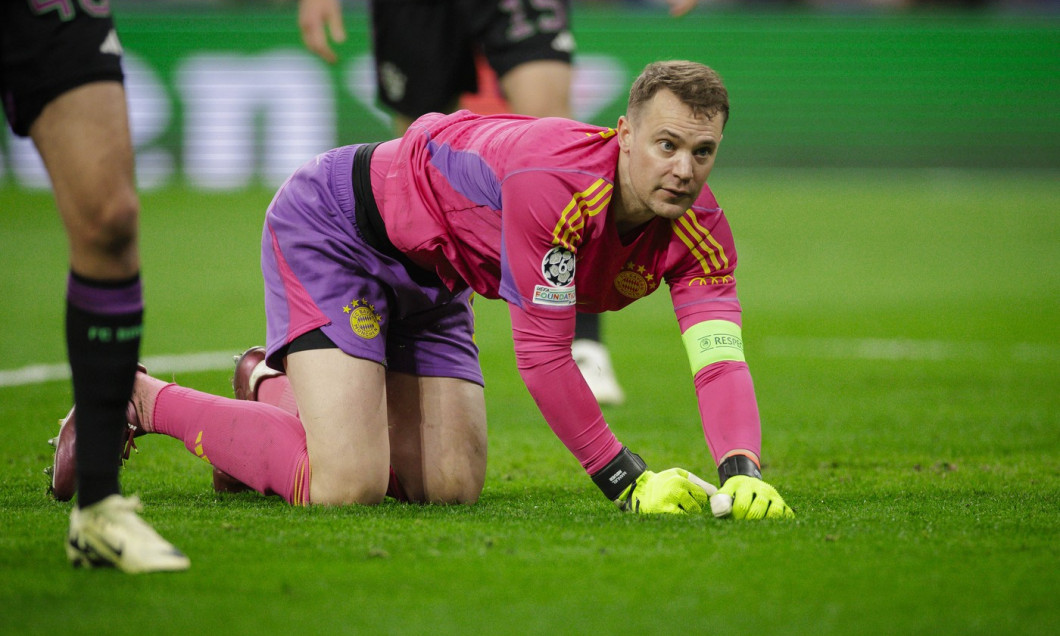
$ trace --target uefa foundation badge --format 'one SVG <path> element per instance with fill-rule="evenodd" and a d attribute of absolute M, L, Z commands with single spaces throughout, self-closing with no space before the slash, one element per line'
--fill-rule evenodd
<path fill-rule="evenodd" d="M 547 285 L 535 285 L 532 303 L 557 306 L 567 306 L 576 304 L 576 293 L 573 286 L 576 263 L 576 258 L 573 252 L 563 246 L 556 246 L 547 252 L 542 261 L 541 269 Z"/>

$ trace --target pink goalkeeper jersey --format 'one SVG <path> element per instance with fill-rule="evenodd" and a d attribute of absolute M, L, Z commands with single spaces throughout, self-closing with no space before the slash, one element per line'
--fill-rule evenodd
<path fill-rule="evenodd" d="M 741 324 L 734 277 L 736 254 L 730 228 L 710 189 L 705 186 L 692 208 L 676 221 L 654 219 L 632 235 L 620 239 L 609 209 L 619 152 L 615 131 L 557 118 L 539 119 L 506 115 L 482 117 L 463 111 L 450 115 L 431 114 L 418 119 L 403 138 L 380 146 L 373 161 L 373 189 L 391 241 L 415 262 L 434 271 L 453 289 L 468 286 L 486 298 L 503 298 L 510 303 L 516 355 L 522 377 L 550 426 L 590 473 L 602 468 L 621 449 L 571 357 L 575 311 L 598 312 L 619 309 L 667 284 L 682 332 L 704 320 L 724 320 Z M 704 430 L 716 460 L 734 447 L 759 452 L 760 436 L 757 408 L 745 363 L 720 362 L 698 372 L 696 382 Z M 717 379 L 734 373 L 746 375 L 746 381 L 730 387 L 733 378 Z M 384 178 L 378 168 L 389 165 Z"/>

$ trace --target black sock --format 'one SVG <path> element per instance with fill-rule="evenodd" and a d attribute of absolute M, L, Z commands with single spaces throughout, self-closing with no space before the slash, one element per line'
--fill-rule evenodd
<path fill-rule="evenodd" d="M 139 354 L 143 313 L 142 292 L 139 276 L 123 281 L 101 281 L 87 279 L 71 272 L 68 282 L 66 316 L 66 335 L 76 411 L 76 446 L 78 481 L 78 506 L 85 507 L 120 492 L 119 475 L 126 407 L 131 395 Z"/>
<path fill-rule="evenodd" d="M 600 332 L 600 318 L 599 314 L 583 313 L 578 313 L 576 317 L 575 332 L 574 339 L 588 339 L 599 343 L 601 339 Z"/>

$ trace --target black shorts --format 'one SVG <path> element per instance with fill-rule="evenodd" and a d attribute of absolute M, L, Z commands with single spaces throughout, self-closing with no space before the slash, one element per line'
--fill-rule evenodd
<path fill-rule="evenodd" d="M 374 51 L 380 101 L 400 114 L 413 118 L 428 112 L 444 112 L 451 108 L 462 93 L 478 91 L 474 58 L 475 51 L 481 51 L 499 78 L 525 61 L 554 60 L 570 63 L 574 45 L 569 22 L 570 0 L 409 0 L 374 0 L 371 4 Z"/>
<path fill-rule="evenodd" d="M 95 81 L 123 81 L 121 50 L 107 3 L 80 3 L 70 0 L 51 4 L 39 14 L 34 12 L 27 0 L 0 0 L 0 95 L 9 126 L 17 135 L 26 136 L 32 124 L 50 101 L 73 88 Z M 81 6 L 94 6 L 102 4 L 102 9 L 87 11 Z"/>

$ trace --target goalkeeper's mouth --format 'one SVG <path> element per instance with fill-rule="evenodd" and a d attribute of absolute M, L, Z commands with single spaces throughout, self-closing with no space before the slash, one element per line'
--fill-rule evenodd
<path fill-rule="evenodd" d="M 694 199 L 693 194 L 690 190 L 661 187 L 661 190 L 670 203 L 678 203 L 684 201 L 690 202 Z"/>

